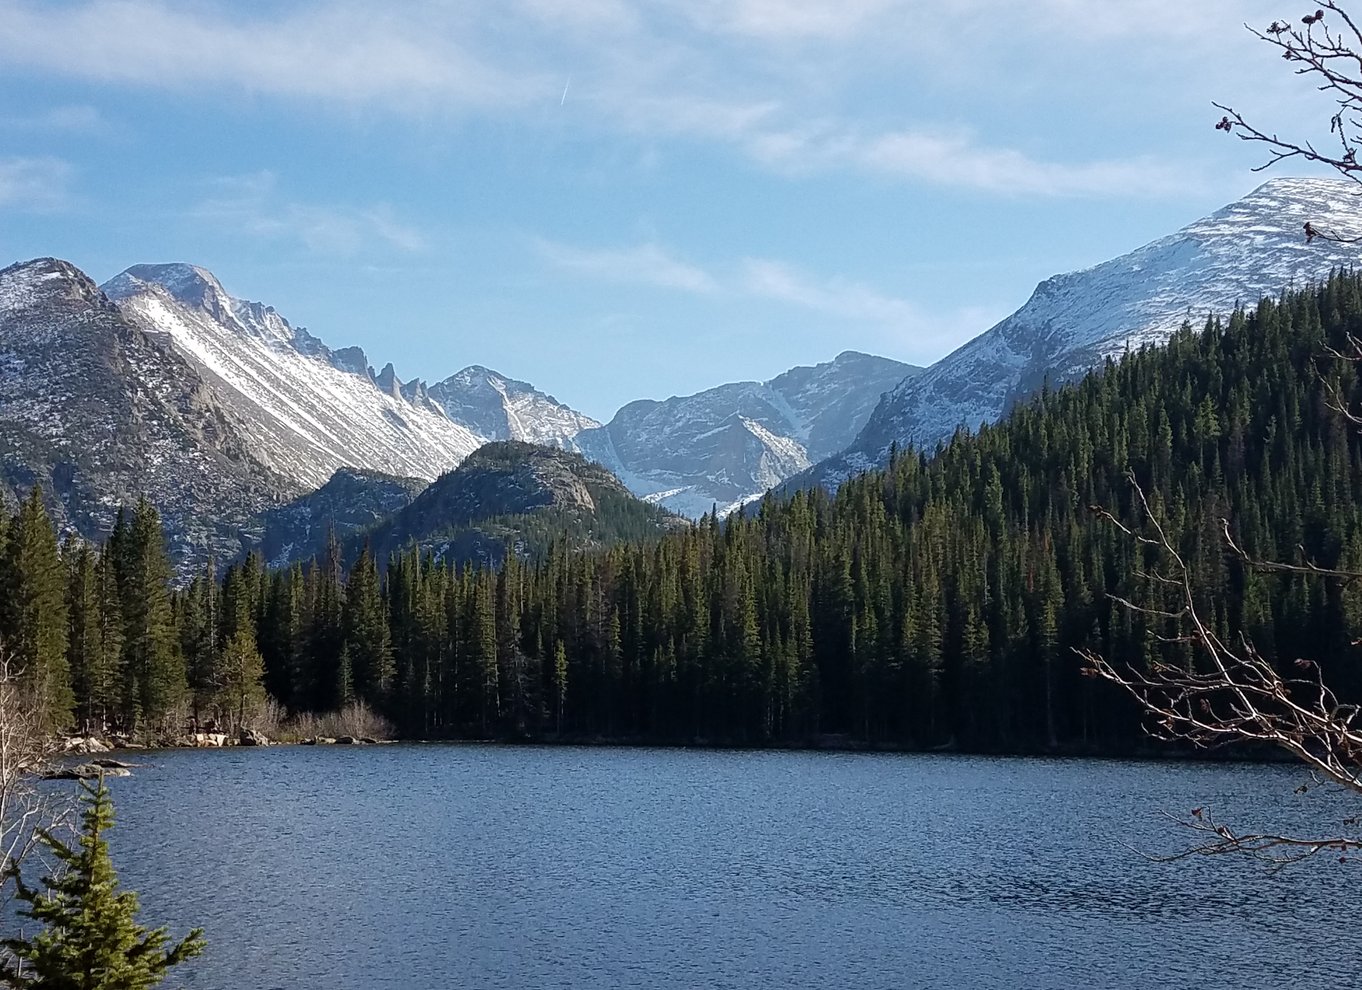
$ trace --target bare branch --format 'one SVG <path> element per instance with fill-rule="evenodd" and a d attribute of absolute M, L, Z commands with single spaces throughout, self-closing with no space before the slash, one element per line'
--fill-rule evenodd
<path fill-rule="evenodd" d="M 0 911 L 12 892 L 11 880 L 20 863 L 37 846 L 39 830 L 52 828 L 64 821 L 70 803 L 38 787 L 37 783 L 43 772 L 50 767 L 54 749 L 53 742 L 46 736 L 37 705 L 19 669 L 9 654 L 0 646 Z"/>
<path fill-rule="evenodd" d="M 1171 574 L 1159 586 L 1175 588 L 1175 607 L 1140 605 L 1114 595 L 1110 600 L 1135 614 L 1179 624 L 1187 634 L 1161 640 L 1192 644 L 1198 661 L 1190 669 L 1158 660 L 1150 661 L 1145 670 L 1119 669 L 1092 649 L 1078 649 L 1087 672 L 1121 687 L 1137 701 L 1148 717 L 1146 730 L 1152 738 L 1208 749 L 1247 744 L 1270 746 L 1291 754 L 1310 768 L 1315 778 L 1362 795 L 1362 707 L 1342 703 L 1324 682 L 1318 664 L 1308 659 L 1295 659 L 1288 674 L 1281 673 L 1242 633 L 1234 645 L 1227 644 L 1200 615 L 1190 568 L 1175 547 L 1133 475 L 1128 475 L 1148 537 L 1099 509 L 1099 514 L 1145 546 L 1153 545 L 1170 564 Z M 1362 837 L 1352 835 L 1306 838 L 1260 832 L 1238 833 L 1197 808 L 1189 820 L 1178 823 L 1198 834 L 1198 843 L 1171 858 L 1241 852 L 1280 866 L 1329 851 L 1341 855 L 1362 849 Z M 1362 574 L 1305 564 L 1297 565 L 1254 560 L 1233 538 L 1227 522 L 1221 521 L 1228 548 L 1249 566 L 1306 577 L 1351 580 Z"/>
<path fill-rule="evenodd" d="M 1263 30 L 1244 25 L 1258 39 L 1280 52 L 1281 57 L 1292 64 L 1296 74 L 1309 78 L 1319 92 L 1329 95 L 1335 107 L 1329 117 L 1330 139 L 1337 149 L 1325 152 L 1309 140 L 1290 139 L 1258 127 L 1229 105 L 1212 103 L 1223 115 L 1215 127 L 1242 140 L 1266 146 L 1267 160 L 1252 170 L 1260 172 L 1290 159 L 1323 164 L 1346 177 L 1362 184 L 1362 163 L 1358 162 L 1359 142 L 1362 136 L 1362 34 L 1354 20 L 1336 0 L 1322 0 L 1320 6 L 1294 24 L 1277 20 Z M 1329 229 L 1312 220 L 1303 225 L 1307 242 L 1319 239 L 1347 244 L 1362 243 L 1362 236 Z"/>

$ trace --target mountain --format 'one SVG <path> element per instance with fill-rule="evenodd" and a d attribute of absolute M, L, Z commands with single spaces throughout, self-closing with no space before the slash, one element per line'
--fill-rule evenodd
<path fill-rule="evenodd" d="M 368 532 L 349 541 L 352 553 L 365 541 L 379 561 L 413 543 L 444 559 L 500 561 L 508 544 L 531 556 L 547 549 L 550 542 L 565 536 L 575 549 L 646 538 L 686 525 L 682 520 L 633 496 L 615 476 L 577 453 L 513 441 L 488 443 L 426 488 L 419 496 Z"/>
<path fill-rule="evenodd" d="M 1162 343 L 1187 320 L 1199 327 L 1209 314 L 1227 314 L 1236 307 L 1323 279 L 1334 269 L 1352 267 L 1362 261 L 1362 247 L 1320 239 L 1307 243 L 1302 226 L 1308 220 L 1345 238 L 1362 235 L 1362 196 L 1356 183 L 1343 179 L 1286 178 L 1269 181 L 1244 198 L 1177 232 L 1094 267 L 1042 281 L 1023 308 L 885 395 L 850 448 L 786 484 L 791 488 L 817 482 L 833 485 L 861 470 L 886 463 L 891 444 L 931 447 L 962 425 L 972 428 L 999 419 L 1008 408 L 1044 385 L 1073 381 L 1105 360 L 1144 345 Z"/>
<path fill-rule="evenodd" d="M 352 468 L 341 468 L 318 490 L 306 493 L 281 506 L 266 511 L 260 519 L 263 529 L 257 548 L 271 566 L 282 566 L 295 561 L 311 559 L 324 553 L 329 534 L 343 541 L 354 534 L 371 528 L 411 503 L 427 485 L 426 481 Z"/>
<path fill-rule="evenodd" d="M 716 504 L 725 513 L 844 447 L 856 437 L 884 392 L 917 375 L 921 369 L 884 358 L 847 351 L 823 365 L 795 368 L 765 383 L 745 382 L 723 385 L 691 396 L 637 401 L 624 406 L 606 426 L 580 432 L 575 439 L 580 450 L 618 475 L 635 494 L 682 514 L 696 518 Z"/>
<path fill-rule="evenodd" d="M 322 486 L 341 466 L 355 466 L 394 475 L 433 478 L 465 457 L 485 439 L 447 417 L 417 383 L 406 387 L 397 379 L 391 364 L 375 375 L 358 347 L 333 351 L 303 328 L 295 328 L 270 306 L 230 297 L 212 273 L 189 264 L 133 266 L 103 285 L 104 294 L 147 333 L 167 341 L 209 383 L 222 403 L 238 413 L 254 450 L 263 462 L 304 489 Z"/>
<path fill-rule="evenodd" d="M 95 539 L 108 533 L 118 507 L 145 495 L 159 508 L 170 536 L 172 556 L 182 569 L 212 553 L 225 560 L 238 553 L 243 535 L 251 537 L 253 516 L 299 489 L 256 455 L 249 424 L 218 396 L 189 361 L 162 346 L 112 304 L 88 277 L 65 261 L 43 258 L 0 269 L 0 494 L 11 503 L 38 483 L 47 494 L 49 508 L 60 528 Z"/>
<path fill-rule="evenodd" d="M 424 394 L 454 422 L 462 425 L 476 435 L 487 440 L 515 440 L 576 450 L 575 438 L 583 430 L 596 428 L 602 425 L 524 382 L 513 380 L 487 368 L 475 365 L 466 368 L 427 389 Z"/>

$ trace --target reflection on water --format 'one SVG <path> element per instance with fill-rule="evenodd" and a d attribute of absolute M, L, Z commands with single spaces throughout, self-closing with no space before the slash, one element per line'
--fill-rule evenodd
<path fill-rule="evenodd" d="M 207 928 L 210 952 L 178 974 L 189 987 L 366 990 L 373 988 L 928 988 L 1325 988 L 1350 986 L 1358 961 L 1349 917 L 1357 882 L 1353 867 L 1320 860 L 1271 876 L 1261 864 L 1224 858 L 1159 865 L 1131 850 L 1165 851 L 1183 839 L 1158 813 L 1208 805 L 1225 821 L 1309 827 L 1350 813 L 1342 795 L 1293 794 L 1300 775 L 1291 768 L 851 754 L 754 753 L 431 745 L 369 748 L 289 748 L 153 754 L 133 778 L 113 782 L 120 823 L 111 840 L 126 882 L 140 891 L 148 920 Z"/>

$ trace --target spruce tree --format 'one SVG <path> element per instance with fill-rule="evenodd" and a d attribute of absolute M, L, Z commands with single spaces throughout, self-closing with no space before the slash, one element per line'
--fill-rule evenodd
<path fill-rule="evenodd" d="M 125 622 L 124 657 L 127 697 L 134 721 L 154 725 L 162 721 L 185 699 L 188 687 L 184 663 L 177 638 L 171 604 L 170 586 L 172 574 L 158 511 L 144 499 L 138 504 L 122 550 L 125 577 L 121 586 Z"/>
<path fill-rule="evenodd" d="M 40 491 L 36 486 L 10 522 L 3 569 L 4 586 L 0 590 L 0 608 L 4 613 L 3 625 L 7 634 L 6 644 L 42 707 L 46 727 L 54 731 L 70 725 L 74 701 L 67 654 L 67 579 L 60 560 L 55 530 L 43 504 Z"/>
<path fill-rule="evenodd" d="M 353 677 L 355 694 L 381 709 L 386 707 L 392 691 L 395 671 L 389 619 L 381 591 L 377 567 L 366 546 L 361 552 L 350 572 L 345 591 L 342 621 L 344 633 L 343 648 L 347 650 Z"/>
<path fill-rule="evenodd" d="M 205 946 L 202 930 L 195 929 L 179 942 L 169 946 L 165 928 L 148 929 L 137 923 L 138 903 L 136 893 L 120 890 L 104 834 L 114 823 L 109 791 L 101 777 L 95 784 L 81 783 L 85 791 L 81 835 L 74 849 L 46 830 L 40 839 L 61 870 L 43 880 L 43 889 L 30 888 L 15 874 L 19 914 L 43 925 L 34 936 L 4 939 L 5 958 L 0 961 L 0 984 L 22 990 L 145 990 L 161 983 L 170 969 L 200 954 Z"/>
<path fill-rule="evenodd" d="M 240 729 L 258 714 L 267 697 L 264 686 L 264 664 L 257 647 L 252 624 L 242 624 L 226 643 L 221 658 L 222 686 L 217 699 L 218 708 L 223 712 L 229 725 Z"/>

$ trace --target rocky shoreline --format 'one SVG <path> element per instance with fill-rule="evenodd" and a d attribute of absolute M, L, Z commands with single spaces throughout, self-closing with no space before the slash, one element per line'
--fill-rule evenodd
<path fill-rule="evenodd" d="M 156 738 L 144 742 L 121 737 L 75 736 L 63 738 L 52 754 L 57 758 L 94 756 L 98 758 L 83 763 L 60 766 L 44 774 L 45 779 L 71 779 L 92 778 L 102 772 L 108 776 L 125 776 L 136 764 L 123 763 L 104 754 L 131 751 L 244 747 L 265 747 L 277 745 L 338 746 L 380 745 L 393 741 L 364 736 L 314 736 L 298 739 L 271 739 L 256 729 L 243 729 L 235 734 L 214 732 L 192 733 L 177 736 Z"/>

